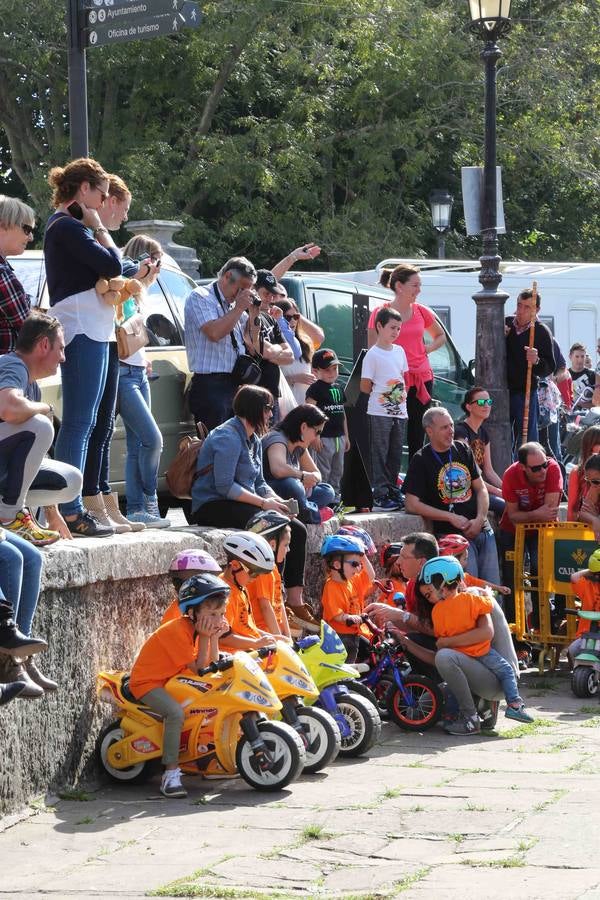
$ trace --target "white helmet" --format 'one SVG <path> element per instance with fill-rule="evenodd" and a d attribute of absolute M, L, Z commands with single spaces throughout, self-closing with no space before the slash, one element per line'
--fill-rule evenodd
<path fill-rule="evenodd" d="M 237 560 L 247 567 L 251 572 L 259 574 L 267 574 L 273 570 L 275 563 L 273 551 L 271 547 L 265 539 L 259 535 L 248 531 L 241 531 L 230 534 L 224 541 L 223 547 L 228 557 Z"/>

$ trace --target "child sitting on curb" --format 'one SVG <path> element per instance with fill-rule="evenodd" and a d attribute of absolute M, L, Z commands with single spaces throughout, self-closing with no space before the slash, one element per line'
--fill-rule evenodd
<path fill-rule="evenodd" d="M 222 568 L 211 554 L 199 549 L 193 548 L 178 552 L 171 562 L 169 568 L 169 574 L 175 590 L 175 596 L 163 615 L 161 625 L 180 617 L 181 613 L 179 607 L 179 591 L 184 582 L 195 575 L 199 575 L 208 573 L 218 576 L 222 574 Z"/>
<path fill-rule="evenodd" d="M 275 510 L 264 510 L 254 515 L 248 522 L 246 527 L 248 532 L 261 535 L 271 547 L 275 558 L 275 565 L 270 573 L 262 574 L 250 580 L 247 589 L 254 620 L 259 630 L 292 641 L 288 619 L 283 600 L 282 574 L 291 539 L 290 519 Z"/>
<path fill-rule="evenodd" d="M 275 644 L 276 636 L 258 629 L 252 613 L 247 587 L 251 580 L 261 575 L 271 574 L 275 563 L 272 549 L 263 537 L 247 531 L 240 531 L 226 538 L 223 545 L 228 561 L 222 577 L 231 590 L 226 615 L 230 628 L 223 636 L 220 642 L 221 648 L 228 651 L 243 650 L 250 651 Z"/>
<path fill-rule="evenodd" d="M 600 548 L 591 554 L 588 561 L 588 568 L 572 574 L 570 578 L 575 594 L 581 601 L 581 610 L 586 611 L 600 612 Z M 571 667 L 576 656 L 582 649 L 583 642 L 581 636 L 589 631 L 591 623 L 584 619 L 579 619 L 576 638 L 569 646 L 567 652 Z"/>
<path fill-rule="evenodd" d="M 179 594 L 180 617 L 158 628 L 144 643 L 132 668 L 129 684 L 132 695 L 164 718 L 163 754 L 162 759 L 165 768 L 160 789 L 164 796 L 178 798 L 188 796 L 181 782 L 181 772 L 178 766 L 180 740 L 184 717 L 184 711 L 180 703 L 171 696 L 165 686 L 175 675 L 188 671 L 194 674 L 211 662 L 218 660 L 218 639 L 229 627 L 224 615 L 229 593 L 229 587 L 213 574 L 192 577 L 182 585 Z"/>
<path fill-rule="evenodd" d="M 493 598 L 489 592 L 476 588 L 464 590 L 464 572 L 457 560 L 452 557 L 439 557 L 430 560 L 423 566 L 418 582 L 419 591 L 432 606 L 432 621 L 438 649 L 450 648 L 475 658 L 495 675 L 501 684 L 507 703 L 505 717 L 529 724 L 535 720 L 526 712 L 523 701 L 519 694 L 515 672 L 509 662 L 490 646 L 493 632 L 490 615 L 493 607 Z M 464 735 L 479 732 L 481 727 L 477 714 L 470 717 L 463 717 L 445 726 L 448 733 Z M 473 642 L 472 631 L 478 627 L 478 620 L 484 616 L 491 632 L 488 639 Z"/>
<path fill-rule="evenodd" d="M 363 578 L 360 592 L 356 580 L 364 568 L 373 573 L 372 567 L 365 554 L 362 542 L 352 537 L 333 535 L 324 539 L 321 550 L 328 577 L 324 586 L 322 596 L 323 618 L 338 634 L 347 651 L 347 661 L 352 664 L 357 659 L 361 638 L 370 640 L 370 633 L 362 618 L 364 607 L 362 596 L 373 588 L 372 577 L 368 586 Z"/>

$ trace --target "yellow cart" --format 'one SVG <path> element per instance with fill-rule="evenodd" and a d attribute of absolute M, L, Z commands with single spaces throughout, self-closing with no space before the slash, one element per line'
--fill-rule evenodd
<path fill-rule="evenodd" d="M 514 566 L 516 638 L 541 647 L 538 658 L 538 669 L 542 674 L 546 666 L 552 670 L 557 666 L 561 648 L 569 645 L 575 638 L 577 624 L 575 616 L 567 616 L 567 634 L 557 634 L 552 632 L 550 609 L 551 598 L 556 594 L 566 596 L 567 608 L 575 608 L 574 595 L 570 575 L 586 567 L 590 554 L 599 547 L 592 530 L 585 523 L 567 523 L 526 524 L 517 526 L 514 553 Z M 524 572 L 525 544 L 532 531 L 538 534 L 538 576 Z M 538 604 L 539 614 L 539 630 L 529 630 L 525 604 L 525 594 L 530 594 L 532 604 Z"/>

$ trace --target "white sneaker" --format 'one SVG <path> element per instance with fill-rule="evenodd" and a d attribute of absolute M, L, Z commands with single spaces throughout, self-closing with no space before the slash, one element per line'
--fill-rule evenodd
<path fill-rule="evenodd" d="M 164 771 L 161 783 L 160 792 L 165 796 L 171 798 L 183 798 L 187 797 L 187 791 L 183 786 L 181 780 L 181 770 L 178 768 Z"/>
<path fill-rule="evenodd" d="M 169 528 L 171 524 L 170 520 L 153 515 L 145 511 L 137 511 L 139 512 L 128 513 L 127 517 L 130 522 L 134 523 L 141 523 L 148 529 L 160 529 Z"/>

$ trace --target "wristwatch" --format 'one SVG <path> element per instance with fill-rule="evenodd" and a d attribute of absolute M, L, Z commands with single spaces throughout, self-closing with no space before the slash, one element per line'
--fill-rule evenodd
<path fill-rule="evenodd" d="M 93 235 L 95 236 L 99 233 L 107 233 L 108 230 L 105 226 L 101 225 L 93 229 Z"/>

